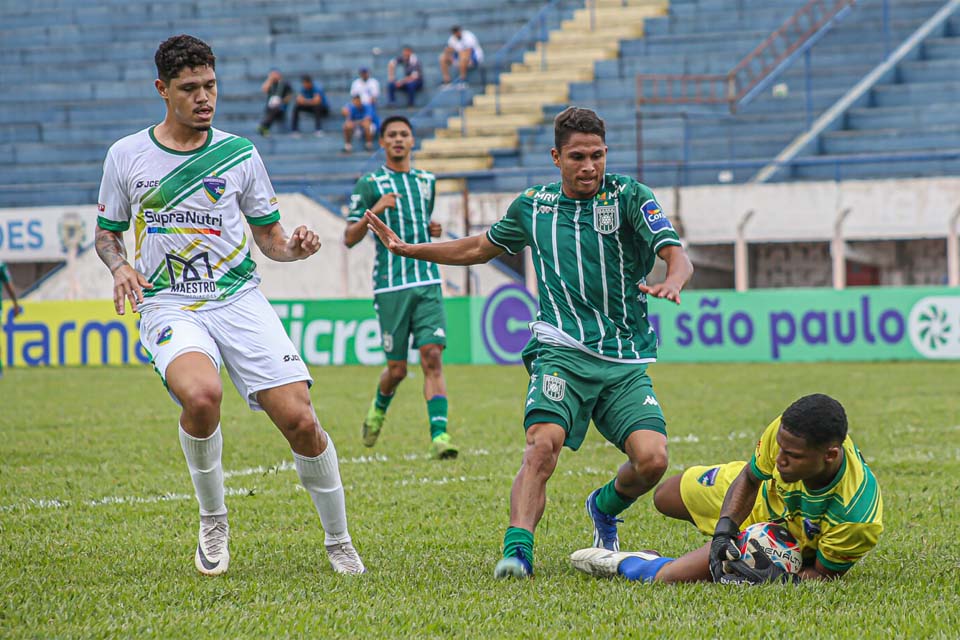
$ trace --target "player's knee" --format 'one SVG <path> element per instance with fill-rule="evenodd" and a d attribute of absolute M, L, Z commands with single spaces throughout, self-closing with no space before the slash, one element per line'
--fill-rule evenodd
<path fill-rule="evenodd" d="M 666 471 L 668 466 L 668 457 L 666 449 L 656 449 L 644 452 L 631 461 L 634 472 L 650 483 L 658 482 Z"/>
<path fill-rule="evenodd" d="M 193 384 L 190 388 L 179 391 L 176 395 L 186 412 L 197 415 L 213 414 L 219 412 L 222 396 L 222 389 L 218 380 L 214 382 L 200 382 Z"/>
<path fill-rule="evenodd" d="M 442 349 L 437 346 L 434 348 L 426 348 L 421 351 L 421 365 L 426 375 L 439 373 L 442 369 Z"/>
<path fill-rule="evenodd" d="M 388 360 L 387 365 L 387 373 L 394 383 L 399 383 L 405 379 L 407 375 L 407 362 L 404 360 Z"/>
<path fill-rule="evenodd" d="M 319 435 L 320 431 L 317 419 L 312 409 L 308 410 L 300 411 L 289 417 L 285 424 L 281 426 L 288 440 L 292 443 L 302 443 L 313 442 Z"/>
<path fill-rule="evenodd" d="M 524 459 L 524 465 L 528 467 L 534 474 L 548 478 L 553 472 L 556 466 L 560 452 L 560 448 L 556 446 L 552 440 L 545 438 L 535 438 L 528 442 L 525 452 Z"/>

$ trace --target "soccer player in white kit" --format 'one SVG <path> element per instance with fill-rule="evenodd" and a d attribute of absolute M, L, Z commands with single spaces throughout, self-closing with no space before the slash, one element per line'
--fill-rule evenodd
<path fill-rule="evenodd" d="M 204 575 L 224 574 L 229 564 L 227 510 L 224 499 L 220 413 L 222 389 L 219 367 L 224 364 L 235 386 L 253 410 L 264 410 L 290 443 L 298 475 L 319 513 L 329 560 L 337 573 L 358 574 L 365 570 L 348 534 L 344 495 L 334 443 L 320 426 L 307 391 L 312 379 L 274 311 L 257 287 L 260 279 L 250 253 L 242 218 L 248 221 L 254 241 L 267 257 L 282 262 L 307 259 L 321 246 L 316 233 L 301 225 L 288 236 L 280 224 L 276 197 L 261 158 L 250 140 L 212 128 L 217 96 L 215 57 L 207 44 L 189 35 L 179 35 L 162 42 L 155 55 L 158 77 L 154 85 L 167 106 L 164 122 L 118 140 L 107 153 L 100 191 L 96 251 L 113 276 L 116 312 L 123 316 L 127 299 L 133 312 L 141 313 L 140 338 L 169 392 L 181 408 L 179 436 L 200 507 L 200 530 L 194 565 Z M 136 244 L 135 267 L 128 264 L 122 237 L 133 219 Z"/>

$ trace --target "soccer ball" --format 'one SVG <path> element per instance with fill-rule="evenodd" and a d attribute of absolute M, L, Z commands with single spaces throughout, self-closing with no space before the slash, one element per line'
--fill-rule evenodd
<path fill-rule="evenodd" d="M 737 542 L 741 557 L 748 566 L 754 567 L 754 559 L 748 544 L 750 540 L 756 540 L 766 554 L 774 564 L 789 573 L 799 573 L 802 565 L 802 557 L 799 543 L 791 533 L 782 526 L 769 522 L 752 524 L 739 534 Z"/>

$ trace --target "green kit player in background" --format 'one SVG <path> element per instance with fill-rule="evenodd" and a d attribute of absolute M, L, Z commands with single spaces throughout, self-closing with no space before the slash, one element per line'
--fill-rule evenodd
<path fill-rule="evenodd" d="M 657 483 L 667 467 L 666 423 L 645 368 L 656 359 L 657 338 L 646 316 L 648 295 L 679 303 L 681 290 L 694 270 L 673 228 L 649 188 L 628 177 L 605 173 L 606 148 L 604 123 L 592 110 L 570 107 L 556 117 L 553 161 L 561 172 L 561 182 L 529 188 L 513 201 L 505 216 L 485 234 L 437 244 L 407 244 L 370 212 L 365 217 L 389 250 L 397 255 L 453 265 L 481 264 L 505 252 L 513 254 L 530 245 L 539 284 L 539 314 L 531 326 L 533 337 L 524 354 L 530 378 L 525 404 L 526 450 L 512 489 L 510 524 L 504 539 L 503 557 L 496 566 L 495 577 L 521 577 L 533 574 L 533 534 L 545 508 L 546 486 L 564 444 L 575 451 L 582 443 L 591 418 L 603 436 L 625 453 L 628 459 L 609 482 L 589 494 L 585 504 L 593 525 L 595 546 L 618 551 L 617 516 Z M 645 283 L 658 255 L 668 265 L 665 281 L 652 286 Z"/>
<path fill-rule="evenodd" d="M 436 264 L 403 256 L 395 257 L 378 241 L 373 276 L 374 304 L 380 325 L 387 366 L 381 375 L 375 395 L 362 426 L 363 443 L 369 447 L 374 446 L 384 425 L 387 410 L 398 386 L 407 375 L 408 346 L 413 335 L 413 347 L 419 349 L 424 378 L 424 395 L 428 411 L 431 442 L 430 455 L 437 459 L 456 458 L 459 452 L 447 432 L 448 406 L 445 382 L 442 371 L 442 353 L 446 343 L 446 330 L 439 270 Z M 379 132 L 380 144 L 386 155 L 386 163 L 380 169 L 360 178 L 354 189 L 344 240 L 347 247 L 353 247 L 366 236 L 368 228 L 367 212 L 376 217 L 405 241 L 416 244 L 441 235 L 441 224 L 430 221 L 435 199 L 435 177 L 431 173 L 411 168 L 411 152 L 415 142 L 412 127 L 408 119 L 402 116 L 392 116 L 384 120 Z"/>
<path fill-rule="evenodd" d="M 22 312 L 22 308 L 18 301 L 13 281 L 6 264 L 0 260 L 0 285 L 2 285 L 2 289 L 0 289 L 0 309 L 2 309 L 3 292 L 5 291 L 7 295 L 11 300 L 13 304 L 12 313 L 14 318 Z M 3 361 L 2 354 L 0 354 L 0 378 L 3 374 Z M 0 318 L 0 324 L 2 324 L 2 318 Z"/>

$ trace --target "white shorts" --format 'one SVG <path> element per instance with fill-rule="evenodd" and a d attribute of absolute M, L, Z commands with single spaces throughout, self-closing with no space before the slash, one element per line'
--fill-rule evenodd
<path fill-rule="evenodd" d="M 299 381 L 314 382 L 270 304 L 258 289 L 252 289 L 230 304 L 209 310 L 188 311 L 172 306 L 151 307 L 141 314 L 140 342 L 151 355 L 154 366 L 166 384 L 166 369 L 177 356 L 189 352 L 205 353 L 219 370 L 222 362 L 236 388 L 254 410 L 262 410 L 256 398 L 259 391 Z"/>

